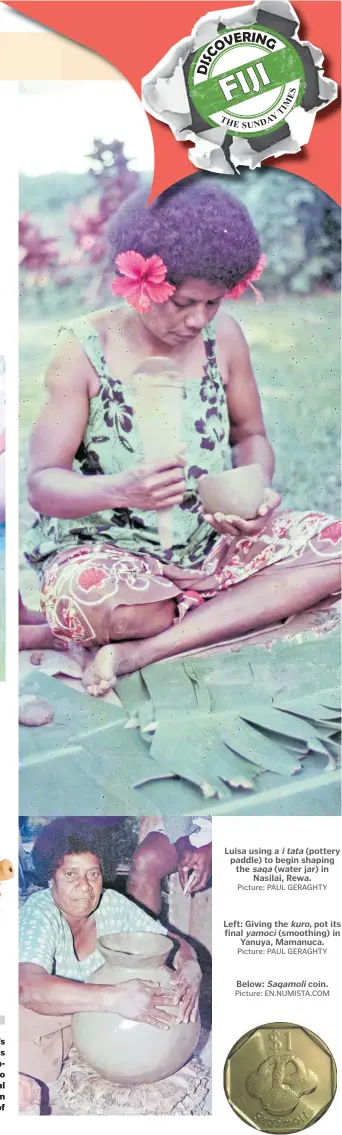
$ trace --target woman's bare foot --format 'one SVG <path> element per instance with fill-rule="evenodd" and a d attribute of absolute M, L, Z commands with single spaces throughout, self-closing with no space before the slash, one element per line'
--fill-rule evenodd
<path fill-rule="evenodd" d="M 124 642 L 114 643 L 101 647 L 92 663 L 86 668 L 83 674 L 83 684 L 90 695 L 97 697 L 102 696 L 115 686 L 117 677 L 139 668 L 138 654 L 137 649 L 138 643 L 133 642 Z"/>

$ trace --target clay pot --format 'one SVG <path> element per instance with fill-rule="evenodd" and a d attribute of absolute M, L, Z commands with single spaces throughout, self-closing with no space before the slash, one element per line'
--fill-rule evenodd
<path fill-rule="evenodd" d="M 116 1014 L 88 1012 L 75 1014 L 72 1021 L 73 1038 L 77 1048 L 87 1062 L 107 1079 L 119 1084 L 153 1083 L 171 1075 L 181 1068 L 190 1059 L 198 1040 L 200 1029 L 199 1016 L 195 1023 L 174 1024 L 165 1030 L 123 1018 Z M 172 971 L 164 965 L 174 943 L 168 938 L 153 932 L 127 932 L 107 935 L 99 939 L 97 945 L 105 959 L 105 964 L 90 977 L 90 983 L 111 985 L 139 978 L 157 982 L 163 989 L 169 987 Z M 177 1007 L 168 1007 L 167 1012 L 177 1017 Z"/>
<path fill-rule="evenodd" d="M 215 474 L 205 474 L 200 477 L 197 482 L 200 498 L 206 510 L 213 515 L 218 512 L 227 515 L 234 515 L 247 520 L 255 517 L 263 500 L 265 484 L 263 472 L 259 464 L 253 464 Z"/>

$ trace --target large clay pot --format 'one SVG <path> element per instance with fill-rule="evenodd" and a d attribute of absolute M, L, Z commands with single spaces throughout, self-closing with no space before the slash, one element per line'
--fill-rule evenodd
<path fill-rule="evenodd" d="M 264 476 L 260 464 L 253 464 L 215 474 L 204 474 L 197 480 L 198 488 L 202 503 L 207 511 L 212 514 L 219 512 L 225 515 L 234 515 L 247 520 L 255 517 L 264 497 Z"/>
<path fill-rule="evenodd" d="M 107 1079 L 119 1084 L 153 1083 L 175 1073 L 190 1059 L 199 1037 L 200 1022 L 175 1024 L 165 1030 L 123 1018 L 117 1014 L 89 1012 L 75 1014 L 72 1021 L 73 1037 L 76 1047 L 87 1062 Z M 107 935 L 99 939 L 98 947 L 105 959 L 105 964 L 96 971 L 90 979 L 91 983 L 112 985 L 138 978 L 158 982 L 163 989 L 169 987 L 172 971 L 164 964 L 174 944 L 169 938 L 159 934 L 146 932 L 138 933 L 127 932 Z M 177 1009 L 168 1007 L 167 1012 L 176 1017 Z"/>

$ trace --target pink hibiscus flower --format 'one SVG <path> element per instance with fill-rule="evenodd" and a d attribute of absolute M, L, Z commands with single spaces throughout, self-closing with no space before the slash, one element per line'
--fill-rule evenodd
<path fill-rule="evenodd" d="M 138 312 L 149 311 L 152 302 L 157 303 L 162 303 L 168 300 L 175 290 L 175 286 L 170 284 L 165 280 L 167 269 L 161 258 L 155 254 L 146 259 L 139 253 L 131 250 L 118 255 L 115 262 L 121 274 L 120 278 L 113 280 L 111 284 L 112 293 L 124 297 Z"/>
<path fill-rule="evenodd" d="M 267 262 L 265 254 L 261 254 L 257 263 L 254 269 L 247 273 L 245 277 L 236 284 L 234 288 L 226 293 L 226 298 L 237 300 L 246 290 L 250 286 L 255 293 L 258 301 L 262 302 L 262 296 L 259 290 L 254 285 L 254 281 L 260 278 Z"/>

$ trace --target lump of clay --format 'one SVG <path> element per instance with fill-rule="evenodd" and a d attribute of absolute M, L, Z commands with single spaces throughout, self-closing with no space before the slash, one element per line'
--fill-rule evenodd
<path fill-rule="evenodd" d="M 19 723 L 26 726 L 37 727 L 51 723 L 54 717 L 54 712 L 47 701 L 40 697 L 31 695 L 29 696 L 24 696 L 19 699 Z"/>
<path fill-rule="evenodd" d="M 9 879 L 13 878 L 14 874 L 14 870 L 11 862 L 7 859 L 3 859 L 0 863 L 0 881 L 2 882 Z"/>

